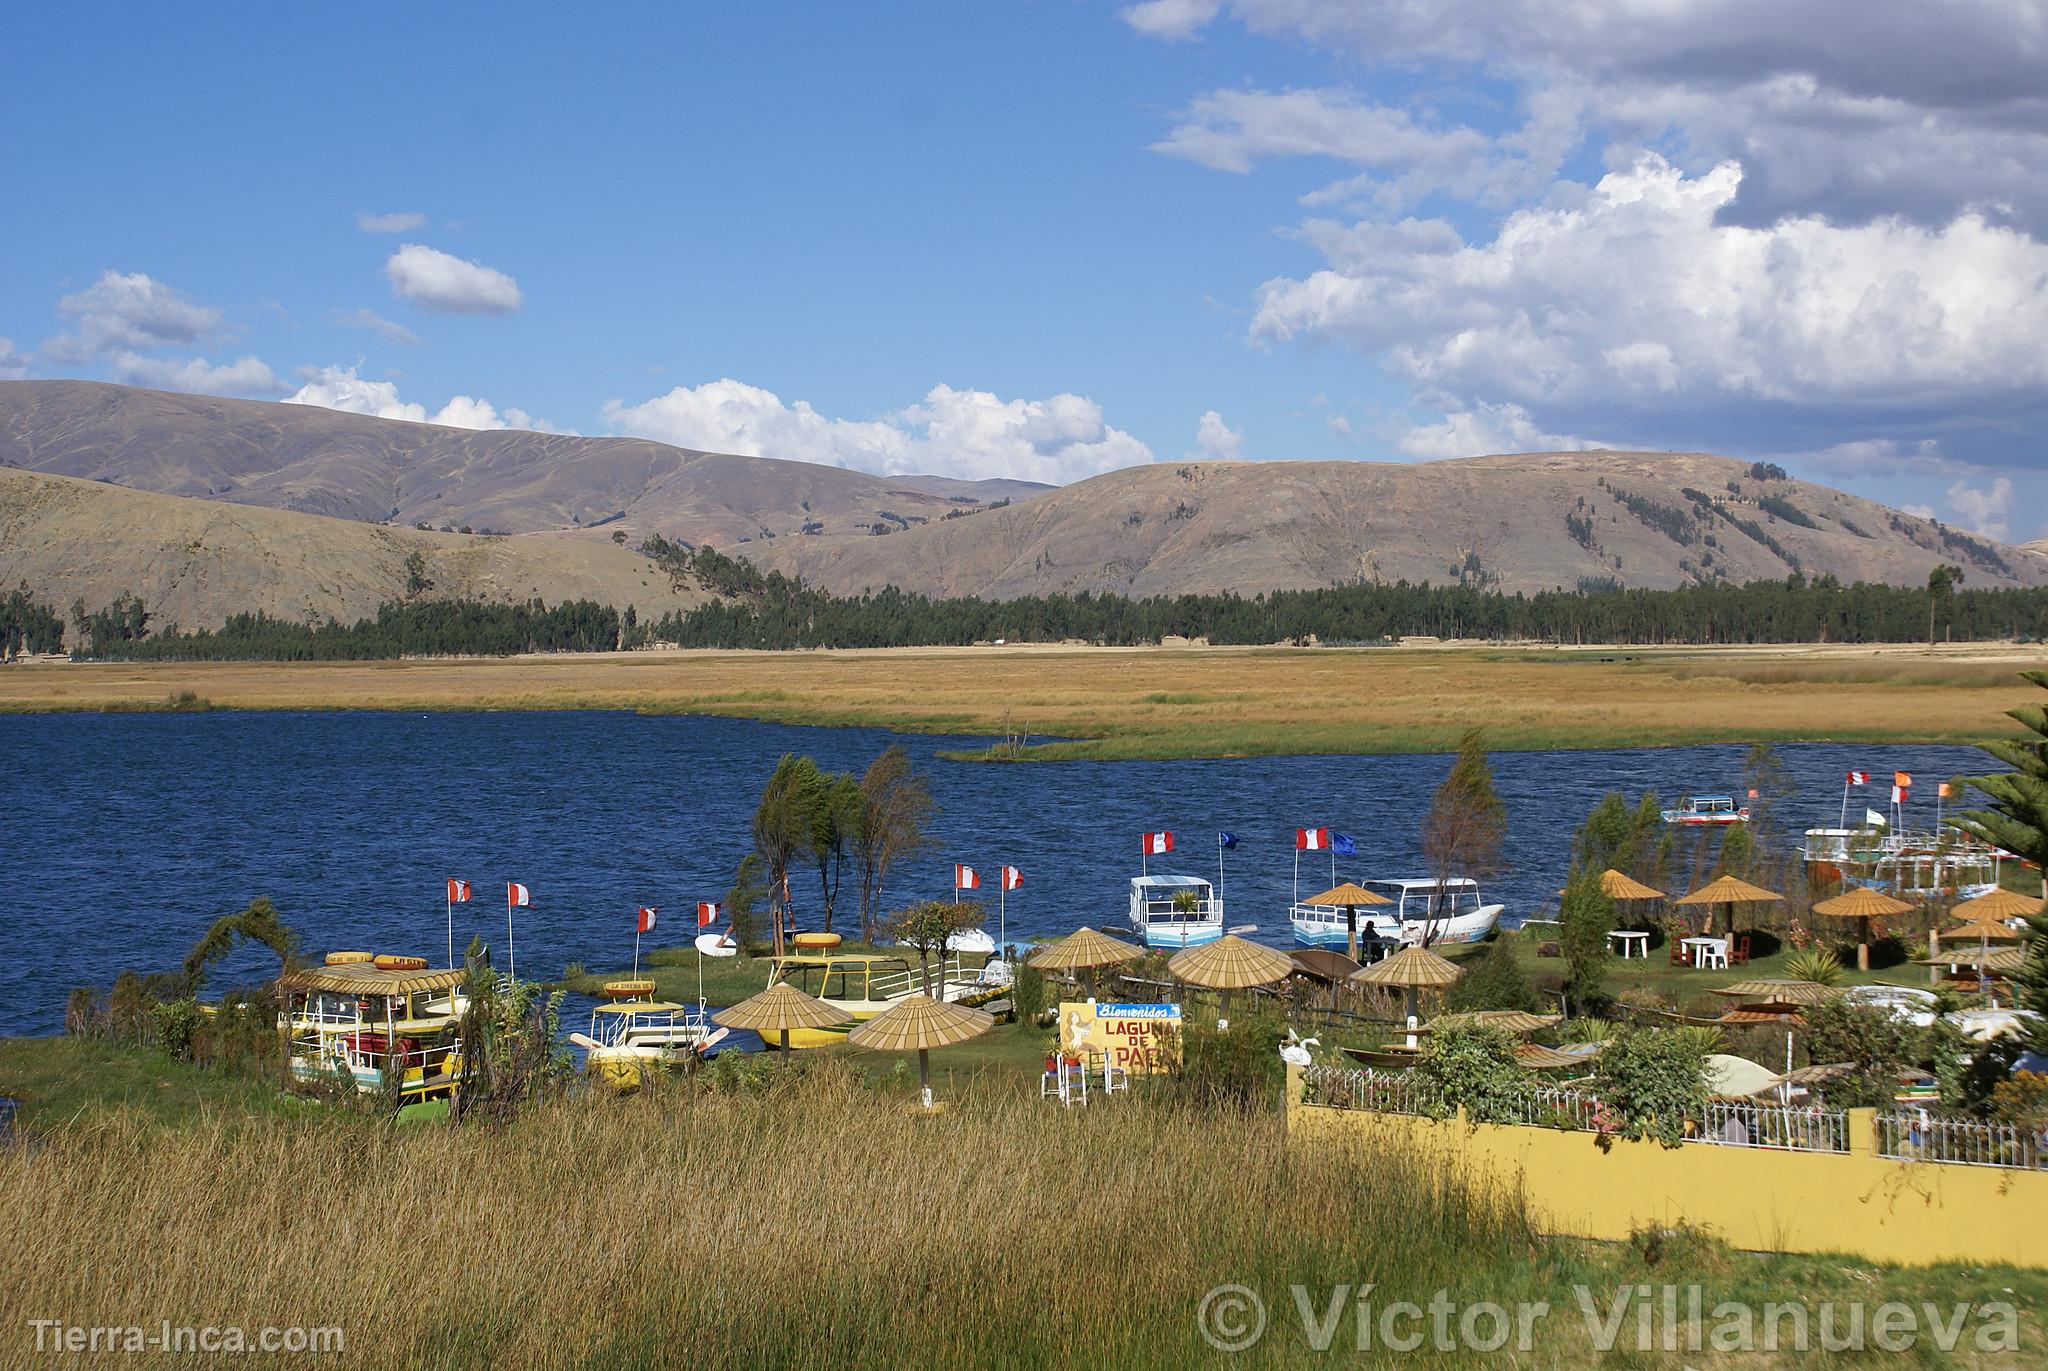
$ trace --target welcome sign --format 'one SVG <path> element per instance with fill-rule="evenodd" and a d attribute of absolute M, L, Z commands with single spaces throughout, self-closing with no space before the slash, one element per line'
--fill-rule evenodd
<path fill-rule="evenodd" d="M 1177 1064 L 1181 1008 L 1174 1004 L 1062 1002 L 1059 1008 L 1060 1049 L 1071 1056 L 1103 1053 L 1110 1065 L 1131 1074 L 1159 1073 Z"/>

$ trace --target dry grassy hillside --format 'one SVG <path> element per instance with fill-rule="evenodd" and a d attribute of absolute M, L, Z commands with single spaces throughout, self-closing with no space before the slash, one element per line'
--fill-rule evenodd
<path fill-rule="evenodd" d="M 41 601 L 68 610 L 76 599 L 95 610 L 124 591 L 141 596 L 156 623 L 192 628 L 216 626 L 230 613 L 252 609 L 295 620 L 355 619 L 406 593 L 409 553 L 422 553 L 431 597 L 558 601 L 585 598 L 654 615 L 704 602 L 702 592 L 677 593 L 648 560 L 622 546 L 553 536 L 487 537 L 424 533 L 298 513 L 139 492 L 95 482 L 0 468 L 0 586 L 26 582 Z"/>
<path fill-rule="evenodd" d="M 1972 586 L 2048 583 L 2048 558 L 1989 542 L 1830 488 L 1789 479 L 1753 479 L 1749 463 L 1709 455 L 1596 452 L 1485 457 L 1432 463 L 1268 462 L 1162 464 L 1110 473 L 1008 508 L 884 537 L 782 540 L 743 549 L 757 560 L 844 593 L 889 583 L 933 594 L 1005 597 L 1059 591 L 1108 591 L 1144 595 L 1235 590 L 1244 593 L 1355 581 L 1467 583 L 1514 592 L 1574 587 L 1584 579 L 1612 579 L 1637 588 L 1808 575 L 1915 585 L 1940 561 L 1964 565 Z"/>

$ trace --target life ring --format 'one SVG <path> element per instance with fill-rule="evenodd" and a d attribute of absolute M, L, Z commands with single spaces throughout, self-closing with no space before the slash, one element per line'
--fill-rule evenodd
<path fill-rule="evenodd" d="M 794 935 L 792 942 L 794 946 L 800 949 L 829 949 L 837 947 L 842 943 L 842 937 L 839 933 L 825 932 L 801 932 Z"/>
<path fill-rule="evenodd" d="M 325 964 L 331 966 L 357 965 L 372 962 L 374 958 L 372 953 L 360 951 L 333 951 L 326 954 Z"/>
<path fill-rule="evenodd" d="M 374 966 L 379 970 L 392 971 L 413 971 L 427 969 L 428 961 L 424 957 L 385 954 L 378 954 L 373 959 Z"/>
<path fill-rule="evenodd" d="M 624 979 L 605 982 L 600 991 L 604 997 L 614 999 L 627 999 L 652 995 L 656 988 L 653 980 L 639 979 Z"/>

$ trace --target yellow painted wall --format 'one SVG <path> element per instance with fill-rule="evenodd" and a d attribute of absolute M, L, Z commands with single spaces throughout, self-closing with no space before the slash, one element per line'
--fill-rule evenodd
<path fill-rule="evenodd" d="M 1962 1165 L 1902 1162 L 1877 1156 L 1873 1111 L 1849 1111 L 1850 1153 L 1832 1154 L 1693 1144 L 1670 1150 L 1657 1143 L 1617 1140 L 1603 1152 L 1594 1134 L 1537 1127 L 1480 1125 L 1300 1104 L 1298 1073 L 1290 1071 L 1289 1131 L 1301 1147 L 1338 1132 L 1364 1138 L 1373 1150 L 1430 1156 L 1477 1179 L 1519 1181 L 1541 1232 L 1620 1241 L 1642 1226 L 1691 1222 L 1744 1249 L 1804 1253 L 1848 1253 L 1892 1265 L 1971 1260 L 2048 1268 L 2048 1173 Z"/>

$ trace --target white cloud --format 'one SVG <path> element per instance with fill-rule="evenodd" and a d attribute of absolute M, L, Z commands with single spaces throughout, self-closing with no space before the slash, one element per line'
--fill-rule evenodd
<path fill-rule="evenodd" d="M 1732 399 L 1788 406 L 1850 405 L 1900 410 L 2027 395 L 2048 380 L 2048 246 L 1969 213 L 1934 231 L 1892 219 L 1846 228 L 1816 218 L 1787 219 L 1763 230 L 1719 223 L 1716 213 L 1735 197 L 1742 171 L 1728 163 L 1691 178 L 1653 153 L 1590 188 L 1561 186 L 1554 204 L 1509 215 L 1492 241 L 1468 245 L 1444 222 L 1310 226 L 1307 235 L 1333 264 L 1303 279 L 1274 279 L 1261 288 L 1252 332 L 1257 340 L 1332 339 L 1380 354 L 1428 398 L 1470 396 L 1565 414 L 1710 406 Z"/>
<path fill-rule="evenodd" d="M 148 356 L 121 350 L 108 359 L 116 380 L 126 384 L 187 393 L 217 395 L 274 395 L 285 389 L 269 366 L 254 356 L 245 356 L 233 362 L 215 366 L 202 358 L 172 359 Z"/>
<path fill-rule="evenodd" d="M 28 374 L 28 358 L 18 350 L 10 339 L 0 335 L 0 379 L 9 380 L 22 379 Z"/>
<path fill-rule="evenodd" d="M 1922 503 L 1904 503 L 1898 506 L 1902 513 L 1931 521 L 1935 516 L 1932 506 Z"/>
<path fill-rule="evenodd" d="M 300 389 L 285 397 L 284 402 L 309 405 L 380 418 L 480 430 L 517 429 L 551 433 L 574 433 L 568 429 L 559 429 L 519 408 L 508 408 L 501 413 L 489 401 L 458 394 L 431 415 L 422 404 L 401 400 L 395 382 L 362 379 L 354 367 L 305 368 Z"/>
<path fill-rule="evenodd" d="M 1120 17 L 1135 30 L 1148 36 L 1169 40 L 1191 39 L 1214 18 L 1220 7 L 1220 0 L 1144 0 L 1119 10 Z"/>
<path fill-rule="evenodd" d="M 1521 406 L 1510 403 L 1482 403 L 1471 409 L 1447 413 L 1442 423 L 1410 426 L 1396 437 L 1397 445 L 1404 455 L 1425 460 L 1432 460 L 1504 453 L 1584 450 L 1602 445 L 1572 436 L 1544 432 Z"/>
<path fill-rule="evenodd" d="M 356 215 L 356 224 L 360 231 L 375 233 L 398 233 L 410 231 L 423 226 L 426 221 L 425 215 L 417 212 L 398 212 L 379 214 L 360 212 Z"/>
<path fill-rule="evenodd" d="M 1811 452 L 1780 454 L 1784 463 L 1832 477 L 1876 477 L 1954 475 L 1979 470 L 1977 464 L 1956 458 L 1943 450 L 1938 438 L 1913 439 L 1861 439 L 1842 442 Z"/>
<path fill-rule="evenodd" d="M 224 320 L 220 310 L 199 304 L 174 289 L 142 273 L 124 274 L 105 269 L 89 288 L 60 298 L 58 311 L 72 320 L 77 331 L 74 339 L 57 341 L 52 351 L 68 360 L 82 360 L 80 355 L 200 343 L 218 332 Z"/>
<path fill-rule="evenodd" d="M 1199 419 L 1195 441 L 1200 455 L 1212 460 L 1238 460 L 1242 447 L 1242 432 L 1230 429 L 1218 411 L 1208 410 Z"/>
<path fill-rule="evenodd" d="M 1999 541 L 2008 540 L 2011 529 L 2010 520 L 2014 503 L 2014 484 L 2007 477 L 1997 477 L 1988 489 L 1976 489 L 1961 480 L 1947 487 L 1946 500 L 1958 523 L 1969 529 Z"/>
<path fill-rule="evenodd" d="M 828 419 L 806 401 L 784 402 L 775 393 L 728 378 L 693 387 L 679 387 L 635 406 L 612 400 L 604 409 L 610 429 L 700 450 L 807 461 L 889 474 L 927 472 L 972 478 L 1005 477 L 1060 483 L 1151 460 L 1151 450 L 1132 436 L 1105 424 L 1099 405 L 1067 393 L 1042 400 L 1003 400 L 988 392 L 934 386 L 920 402 L 875 420 Z"/>
<path fill-rule="evenodd" d="M 335 323 L 348 327 L 364 329 L 372 332 L 387 342 L 405 345 L 418 345 L 422 340 L 412 330 L 394 321 L 384 318 L 368 308 L 360 308 L 353 311 L 336 310 L 330 316 Z"/>
<path fill-rule="evenodd" d="M 504 314 L 519 309 L 523 300 L 515 279 L 497 270 L 420 244 L 406 243 L 391 255 L 384 268 L 395 295 L 432 312 L 451 313 Z"/>

